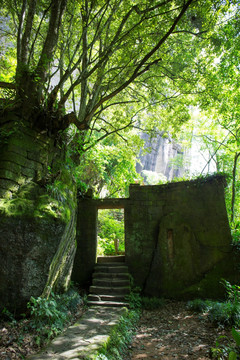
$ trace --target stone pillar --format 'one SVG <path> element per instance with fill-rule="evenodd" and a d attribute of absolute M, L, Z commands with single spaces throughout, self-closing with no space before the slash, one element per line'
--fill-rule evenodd
<path fill-rule="evenodd" d="M 72 280 L 77 283 L 82 287 L 86 287 L 90 285 L 92 273 L 96 262 L 97 250 L 97 208 L 94 200 L 90 199 L 80 199 L 78 206 L 77 229 L 77 249 L 75 257 L 72 275 Z"/>

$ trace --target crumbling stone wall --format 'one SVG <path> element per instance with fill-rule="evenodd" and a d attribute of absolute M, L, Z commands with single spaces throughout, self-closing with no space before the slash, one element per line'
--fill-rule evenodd
<path fill-rule="evenodd" d="M 96 230 L 97 208 L 124 207 L 125 215 L 125 238 L 126 260 L 136 285 L 140 286 L 145 294 L 151 296 L 162 296 L 176 298 L 183 298 L 202 297 L 217 298 L 223 296 L 224 289 L 220 282 L 222 278 L 231 281 L 237 282 L 236 260 L 231 243 L 231 235 L 226 211 L 224 194 L 225 180 L 223 176 L 213 176 L 208 178 L 190 181 L 151 186 L 131 185 L 129 191 L 130 195 L 128 199 L 110 199 L 106 200 L 80 199 L 79 204 L 78 234 L 77 239 L 79 251 L 75 259 L 74 280 L 82 285 L 89 283 L 96 259 Z M 87 225 L 83 233 L 85 220 Z M 86 214 L 92 214 L 89 218 Z M 84 253 L 84 249 L 90 249 Z"/>
<path fill-rule="evenodd" d="M 33 129 L 25 122 L 21 123 L 21 116 L 15 113 L 8 113 L 0 118 L 0 251 L 0 310 L 4 307 L 17 314 L 23 312 L 31 296 L 37 297 L 43 293 L 47 295 L 51 290 L 58 291 L 65 290 L 69 287 L 71 273 L 76 247 L 75 237 L 76 233 L 76 189 L 71 177 L 60 165 L 62 158 L 61 149 L 55 145 L 54 137 L 40 130 Z M 54 187 L 51 177 L 52 173 L 63 184 L 61 191 L 56 198 L 47 188 L 47 182 Z"/>
<path fill-rule="evenodd" d="M 141 187 L 137 185 L 130 186 L 130 204 L 125 208 L 126 228 L 126 260 L 137 285 L 141 286 L 146 295 L 171 297 L 176 298 L 207 297 L 214 298 L 221 297 L 223 293 L 223 288 L 220 282 L 223 277 L 230 280 L 235 278 L 236 270 L 233 265 L 234 261 L 233 250 L 231 244 L 231 237 L 225 205 L 224 192 L 224 178 L 220 176 L 214 176 L 209 178 L 169 184 L 160 186 L 149 186 Z"/>
<path fill-rule="evenodd" d="M 30 180 L 37 181 L 41 180 L 46 174 L 47 170 L 46 164 L 51 164 L 56 156 L 60 155 L 58 150 L 54 148 L 54 140 L 43 132 L 34 130 L 30 128 L 30 124 L 21 122 L 21 116 L 16 113 L 8 113 L 1 117 L 0 118 L 0 149 L 1 153 L 0 162 L 0 198 L 11 198 L 13 193 L 14 193 L 23 185 L 30 181 Z"/>

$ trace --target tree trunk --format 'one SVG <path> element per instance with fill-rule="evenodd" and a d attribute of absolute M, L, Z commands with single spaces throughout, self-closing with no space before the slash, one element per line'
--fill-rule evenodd
<path fill-rule="evenodd" d="M 232 174 L 233 179 L 232 182 L 232 190 L 231 207 L 231 220 L 232 224 L 234 222 L 235 214 L 234 207 L 235 209 L 235 197 L 236 189 L 235 185 L 236 183 L 236 179 L 237 165 L 238 159 L 240 155 L 240 152 L 236 153 L 235 153 L 233 169 Z"/>

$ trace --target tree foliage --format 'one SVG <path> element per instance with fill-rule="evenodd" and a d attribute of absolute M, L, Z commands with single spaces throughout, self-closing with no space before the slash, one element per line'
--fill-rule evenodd
<path fill-rule="evenodd" d="M 209 40 L 209 45 L 205 49 L 205 53 L 203 57 L 205 64 L 203 75 L 199 84 L 199 90 L 198 99 L 203 115 L 200 124 L 193 125 L 198 128 L 198 140 L 202 139 L 202 142 L 209 152 L 209 157 L 206 162 L 215 161 L 217 171 L 221 171 L 229 174 L 231 180 L 229 192 L 227 197 L 231 223 L 238 224 L 239 214 L 236 204 L 240 201 L 239 185 L 238 162 L 240 155 L 240 148 L 239 135 L 240 127 L 239 98 L 240 94 L 239 89 L 239 55 L 240 35 L 239 21 L 240 9 L 239 4 L 232 4 L 228 12 L 221 16 L 217 25 Z"/>
<path fill-rule="evenodd" d="M 1 29 L 5 39 L 13 47 L 12 54 L 16 61 L 15 75 L 12 83 L 2 82 L 1 86 L 7 88 L 16 87 L 16 103 L 32 114 L 39 110 L 38 121 L 43 121 L 44 114 L 52 117 L 52 126 L 55 130 L 66 128 L 72 122 L 81 130 L 87 130 L 91 125 L 99 131 L 98 121 L 108 127 L 108 120 L 101 115 L 111 106 L 135 103 L 141 103 L 149 106 L 167 102 L 180 96 L 180 87 L 184 93 L 190 92 L 197 79 L 200 65 L 198 57 L 201 38 L 206 31 L 210 31 L 215 21 L 216 15 L 220 10 L 223 2 L 202 0 L 155 1 L 116 0 L 104 1 L 88 0 L 76 1 L 69 0 L 43 1 L 13 1 L 3 2 L 4 15 L 8 20 L 8 26 Z M 10 67 L 10 63 L 6 64 L 2 62 L 2 66 Z M 122 127 L 118 122 L 117 127 Z"/>
<path fill-rule="evenodd" d="M 151 1 L 125 0 L 78 0 L 36 0 L 10 1 L 1 0 L 2 16 L 0 20 L 0 30 L 2 38 L 0 65 L 0 86 L 2 93 L 1 107 L 5 110 L 22 111 L 23 119 L 31 122 L 33 127 L 38 127 L 54 135 L 68 128 L 68 166 L 77 159 L 81 159 L 80 164 L 74 171 L 81 172 L 81 183 L 90 182 L 99 194 L 105 181 L 111 187 L 110 194 L 119 193 L 123 194 L 125 190 L 126 176 L 132 182 L 136 176 L 134 165 L 134 158 L 141 144 L 137 131 L 147 131 L 153 136 L 160 130 L 166 130 L 176 134 L 180 131 L 181 127 L 189 118 L 189 105 L 195 101 L 195 95 L 206 91 L 210 92 L 214 79 L 210 79 L 213 60 L 216 53 L 220 53 L 227 33 L 229 39 L 233 34 L 238 35 L 236 24 L 229 16 L 225 22 L 225 28 L 219 36 L 214 30 L 218 21 L 222 21 L 230 5 L 226 1 L 192 0 L 155 0 Z M 210 106 L 213 101 L 209 95 L 201 102 L 205 106 Z M 227 65 L 227 61 L 222 55 L 222 75 Z M 206 69 L 210 77 L 205 82 L 201 79 L 206 75 Z M 238 48 L 230 40 L 226 46 Z"/>
<path fill-rule="evenodd" d="M 99 210 L 98 213 L 98 255 L 118 255 L 125 252 L 125 245 L 124 222 L 124 213 L 122 209 L 116 209 L 112 210 Z"/>

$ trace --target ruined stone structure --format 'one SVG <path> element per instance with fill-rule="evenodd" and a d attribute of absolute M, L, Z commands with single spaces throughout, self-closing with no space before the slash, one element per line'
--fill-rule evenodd
<path fill-rule="evenodd" d="M 61 148 L 57 147 L 53 136 L 32 128 L 26 123 L 22 124 L 21 117 L 15 113 L 0 119 L 1 130 L 0 138 L 0 310 L 5 307 L 10 311 L 19 314 L 24 311 L 31 296 L 47 295 L 51 291 L 63 291 L 68 288 L 71 278 L 82 286 L 89 286 L 96 259 L 97 239 L 97 209 L 116 208 L 123 208 L 125 213 L 125 235 L 126 261 L 136 284 L 141 287 L 146 295 L 186 298 L 201 296 L 214 298 L 222 295 L 223 289 L 219 283 L 222 277 L 235 283 L 234 255 L 232 251 L 230 231 L 225 207 L 224 192 L 224 179 L 220 176 L 200 180 L 157 186 L 130 185 L 130 198 L 97 200 L 90 198 L 79 199 L 76 213 L 76 188 L 70 175 L 62 165 Z M 74 255 L 75 259 L 72 273 Z"/>
<path fill-rule="evenodd" d="M 126 262 L 137 286 L 141 287 L 145 295 L 178 298 L 189 298 L 198 297 L 217 298 L 223 296 L 224 290 L 220 282 L 222 278 L 232 281 L 237 281 L 234 277 L 236 270 L 234 266 L 234 256 L 231 244 L 231 237 L 225 205 L 224 192 L 224 178 L 220 176 L 214 176 L 207 179 L 151 186 L 131 185 L 129 191 L 130 195 L 128 199 L 118 199 L 96 200 L 90 198 L 79 200 L 78 212 L 77 239 L 78 245 L 72 277 L 76 281 L 82 286 L 90 284 L 92 271 L 96 261 L 97 235 L 97 211 L 101 208 L 124 208 L 125 216 L 125 238 Z"/>

